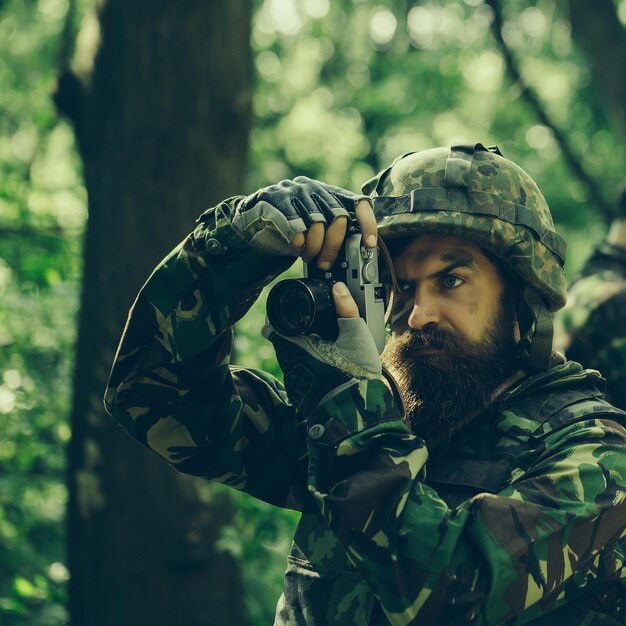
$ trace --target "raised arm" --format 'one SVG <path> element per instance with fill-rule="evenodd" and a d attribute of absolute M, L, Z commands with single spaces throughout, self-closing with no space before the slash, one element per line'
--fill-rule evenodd
<path fill-rule="evenodd" d="M 140 292 L 132 308 L 114 364 L 105 397 L 106 408 L 121 425 L 142 444 L 152 449 L 180 471 L 220 481 L 278 505 L 298 507 L 297 490 L 303 479 L 296 443 L 297 435 L 293 412 L 279 383 L 264 373 L 229 366 L 233 324 L 245 314 L 265 284 L 291 264 L 296 257 L 268 255 L 250 246 L 231 226 L 231 217 L 239 198 L 233 198 L 206 212 L 192 233 L 158 265 Z"/>
<path fill-rule="evenodd" d="M 160 263 L 140 292 L 131 311 L 114 364 L 105 397 L 106 408 L 131 435 L 183 472 L 216 480 L 246 491 L 258 498 L 280 506 L 299 508 L 306 485 L 306 448 L 303 423 L 299 423 L 281 384 L 264 372 L 231 366 L 232 326 L 246 313 L 265 285 L 291 265 L 297 256 L 331 264 L 346 233 L 347 216 L 356 209 L 359 198 L 350 192 L 302 177 L 265 188 L 245 198 L 235 197 L 204 213 L 194 231 Z M 375 235 L 375 222 L 370 214 L 369 235 Z"/>

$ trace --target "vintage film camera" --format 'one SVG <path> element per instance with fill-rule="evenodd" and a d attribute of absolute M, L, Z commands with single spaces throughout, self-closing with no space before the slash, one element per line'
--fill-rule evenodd
<path fill-rule="evenodd" d="M 268 320 L 279 333 L 288 336 L 316 334 L 322 338 L 332 340 L 337 338 L 338 332 L 337 317 L 331 291 L 333 283 L 340 281 L 345 283 L 358 306 L 360 315 L 366 322 L 380 354 L 385 347 L 385 297 L 384 286 L 380 283 L 378 257 L 376 248 L 366 248 L 362 243 L 362 237 L 356 222 L 351 222 L 344 243 L 333 266 L 327 271 L 320 270 L 316 265 L 316 260 L 304 264 L 304 278 L 288 279 L 278 282 L 268 294 L 267 305 Z"/>

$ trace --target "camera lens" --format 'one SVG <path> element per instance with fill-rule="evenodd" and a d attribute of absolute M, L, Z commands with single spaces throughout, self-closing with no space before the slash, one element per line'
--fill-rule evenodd
<path fill-rule="evenodd" d="M 281 329 L 278 330 L 287 335 L 299 335 L 306 331 L 310 326 L 314 317 L 314 304 L 310 293 L 297 284 L 291 284 L 279 289 L 276 298 L 271 307 L 272 311 L 281 311 L 276 317 L 280 320 Z"/>
<path fill-rule="evenodd" d="M 337 333 L 337 324 L 330 286 L 320 280 L 303 278 L 305 279 L 288 279 L 277 283 L 269 293 L 267 303 L 267 312 L 268 318 L 273 327 L 280 333 L 287 336 L 292 336 L 315 333 L 324 338 L 335 338 Z"/>

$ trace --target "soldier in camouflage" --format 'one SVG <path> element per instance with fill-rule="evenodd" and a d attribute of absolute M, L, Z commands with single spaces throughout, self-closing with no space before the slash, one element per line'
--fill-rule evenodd
<path fill-rule="evenodd" d="M 133 436 L 180 471 L 226 483 L 268 503 L 301 511 L 274 623 L 281 625 L 625 624 L 624 555 L 626 528 L 626 414 L 603 400 L 603 378 L 552 351 L 551 313 L 565 304 L 564 243 L 555 231 L 545 199 L 529 176 L 497 151 L 478 144 L 408 153 L 363 186 L 366 198 L 306 178 L 284 181 L 247 197 L 230 198 L 205 213 L 192 233 L 155 269 L 133 305 L 104 398 L 108 411 Z M 380 362 L 370 334 L 347 290 L 339 283 L 332 290 L 341 330 L 336 341 L 281 336 L 268 324 L 263 331 L 275 348 L 286 384 L 263 372 L 230 364 L 233 324 L 245 314 L 264 286 L 301 256 L 325 268 L 334 260 L 351 213 L 356 214 L 367 246 L 376 246 L 375 226 L 395 257 L 388 281 L 395 294 L 390 320 L 390 336 Z"/>
<path fill-rule="evenodd" d="M 626 183 L 617 202 L 618 213 L 612 223 L 606 240 L 598 245 L 573 283 L 568 294 L 568 303 L 556 318 L 555 344 L 570 358 L 600 371 L 607 380 L 607 400 L 621 408 L 626 410 Z"/>

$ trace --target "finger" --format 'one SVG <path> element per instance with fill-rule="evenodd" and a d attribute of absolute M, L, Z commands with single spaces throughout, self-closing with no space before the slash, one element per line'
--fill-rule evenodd
<path fill-rule="evenodd" d="M 345 284 L 341 282 L 337 282 L 333 286 L 332 290 L 337 316 L 343 318 L 354 318 L 359 317 L 359 313 L 357 305 Z"/>
<path fill-rule="evenodd" d="M 364 198 L 358 201 L 358 203 L 355 211 L 357 220 L 360 226 L 361 231 L 366 247 L 372 248 L 376 246 L 377 240 L 377 224 L 372 205 L 371 200 Z"/>
<path fill-rule="evenodd" d="M 297 232 L 292 238 L 289 244 L 289 246 L 295 256 L 300 256 L 305 246 L 306 241 L 305 236 L 305 232 Z"/>
<path fill-rule="evenodd" d="M 306 234 L 306 240 L 304 248 L 301 253 L 301 256 L 305 262 L 308 262 L 320 253 L 325 237 L 325 229 L 324 224 L 320 222 L 316 222 L 310 226 Z"/>
<path fill-rule="evenodd" d="M 338 217 L 327 228 L 322 247 L 319 253 L 317 264 L 320 269 L 325 270 L 331 267 L 335 261 L 343 243 L 347 229 L 347 217 Z"/>

